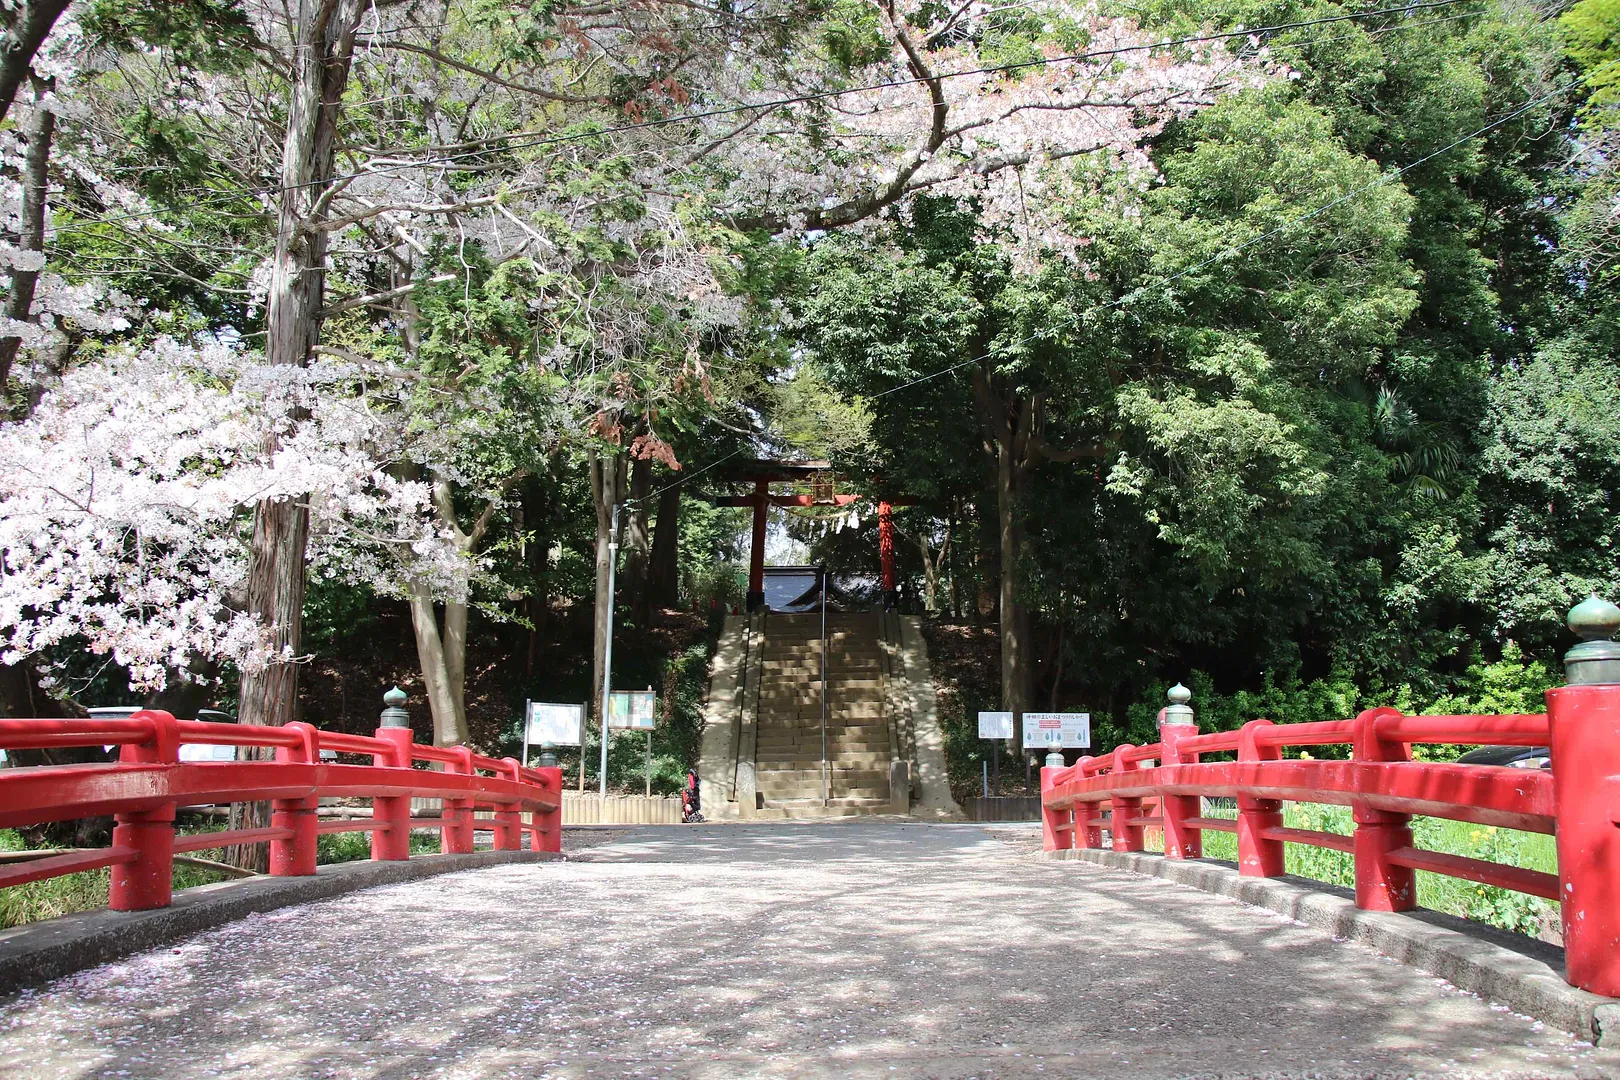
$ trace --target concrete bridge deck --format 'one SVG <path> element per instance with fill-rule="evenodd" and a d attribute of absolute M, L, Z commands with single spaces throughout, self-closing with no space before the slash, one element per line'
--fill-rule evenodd
<path fill-rule="evenodd" d="M 637 829 L 562 863 L 517 864 L 389 886 L 260 916 L 0 1001 L 0 1075 L 22 1077 L 357 1077 L 954 1077 L 1620 1077 L 1620 1059 L 1313 929 L 1200 892 L 1081 863 L 1042 861 L 1004 827 L 861 822 Z"/>

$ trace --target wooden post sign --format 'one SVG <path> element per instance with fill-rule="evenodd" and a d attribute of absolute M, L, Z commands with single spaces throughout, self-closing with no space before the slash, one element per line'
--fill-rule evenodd
<path fill-rule="evenodd" d="M 530 746 L 582 746 L 583 738 L 585 706 L 581 704 L 563 704 L 528 701 L 525 706 L 523 750 L 523 765 L 528 766 L 528 754 Z"/>
<path fill-rule="evenodd" d="M 650 690 L 644 691 L 614 691 L 610 697 L 608 722 L 611 729 L 648 730 L 656 729 L 656 693 Z"/>

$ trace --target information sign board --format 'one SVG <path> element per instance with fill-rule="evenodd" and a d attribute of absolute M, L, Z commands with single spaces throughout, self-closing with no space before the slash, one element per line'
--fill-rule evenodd
<path fill-rule="evenodd" d="M 530 701 L 528 705 L 526 743 L 530 745 L 579 746 L 582 742 L 584 706 L 580 704 L 561 704 Z"/>
<path fill-rule="evenodd" d="M 1013 716 L 1012 712 L 982 711 L 978 713 L 979 735 L 980 739 L 999 740 L 1013 738 Z"/>
<path fill-rule="evenodd" d="M 1090 748 L 1090 713 L 1050 713 L 1024 712 L 1023 749 L 1042 749 L 1051 747 L 1074 748 Z"/>
<path fill-rule="evenodd" d="M 609 705 L 609 727 L 616 729 L 645 730 L 652 731 L 656 726 L 656 693 L 650 690 L 644 691 L 623 691 L 611 693 Z"/>

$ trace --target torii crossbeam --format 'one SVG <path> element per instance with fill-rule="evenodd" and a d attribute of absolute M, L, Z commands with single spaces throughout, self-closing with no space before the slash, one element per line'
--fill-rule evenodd
<path fill-rule="evenodd" d="M 771 494 L 771 483 L 814 481 L 831 475 L 830 463 L 822 461 L 791 462 L 773 461 L 755 461 L 727 471 L 730 478 L 754 483 L 754 491 L 749 495 L 715 497 L 712 501 L 719 506 L 750 507 L 753 511 L 748 590 L 746 603 L 749 613 L 765 606 L 763 581 L 768 507 L 846 506 L 872 497 L 855 494 L 840 494 L 830 491 L 824 494 Z M 898 605 L 898 592 L 894 561 L 894 530 L 891 508 L 912 503 L 910 499 L 878 499 L 879 541 L 884 607 L 890 609 Z"/>

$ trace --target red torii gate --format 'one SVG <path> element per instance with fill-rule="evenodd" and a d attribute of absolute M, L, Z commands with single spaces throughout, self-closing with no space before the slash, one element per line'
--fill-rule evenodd
<path fill-rule="evenodd" d="M 870 497 L 856 494 L 839 494 L 832 490 L 807 494 L 771 494 L 770 483 L 811 480 L 813 487 L 824 478 L 830 483 L 832 478 L 830 463 L 822 461 L 795 462 L 759 461 L 728 471 L 730 478 L 754 483 L 754 492 L 748 495 L 715 497 L 714 505 L 753 508 L 748 590 L 746 601 L 747 610 L 752 612 L 765 606 L 763 585 L 766 538 L 767 507 L 845 506 Z M 885 609 L 892 608 L 899 602 L 894 562 L 894 531 L 892 512 L 894 506 L 911 505 L 914 500 L 890 498 L 878 500 L 880 562 Z"/>

